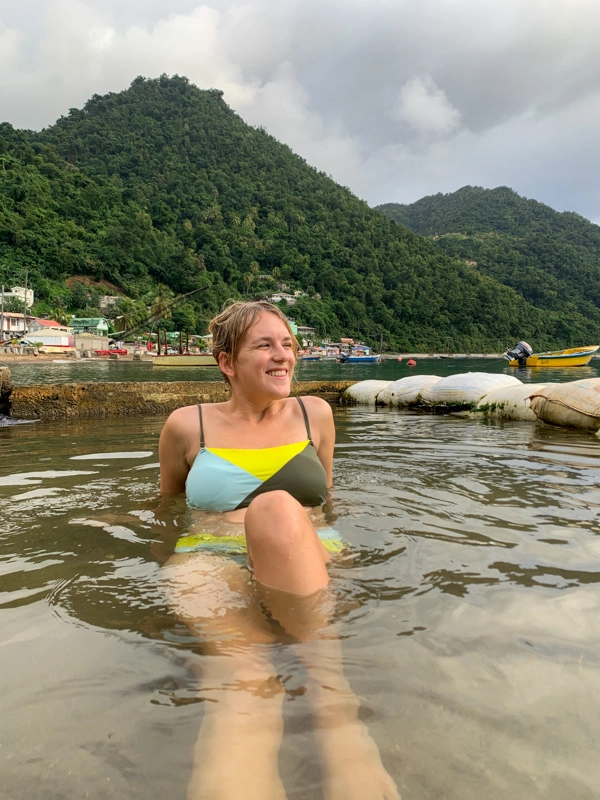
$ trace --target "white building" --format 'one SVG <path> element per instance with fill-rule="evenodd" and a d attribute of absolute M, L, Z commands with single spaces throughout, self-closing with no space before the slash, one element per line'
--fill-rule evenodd
<path fill-rule="evenodd" d="M 297 299 L 294 295 L 281 292 L 275 292 L 270 298 L 270 302 L 274 303 L 278 303 L 282 301 L 282 300 L 286 300 L 288 305 L 294 305 Z"/>
<path fill-rule="evenodd" d="M 8 291 L 4 291 L 3 294 L 5 300 L 11 298 L 17 299 L 25 303 L 27 308 L 32 308 L 34 301 L 34 294 L 33 290 L 17 286 Z"/>
<path fill-rule="evenodd" d="M 107 295 L 101 297 L 98 301 L 98 307 L 101 311 L 105 312 L 106 311 L 116 304 L 116 302 L 121 298 L 118 296 L 111 296 Z"/>
<path fill-rule="evenodd" d="M 17 337 L 22 337 L 25 333 L 25 318 L 24 314 L 15 312 L 0 312 L 0 339 L 9 339 Z M 28 324 L 34 319 L 28 316 Z"/>
<path fill-rule="evenodd" d="M 27 335 L 29 341 L 43 344 L 43 350 L 49 352 L 61 352 L 69 350 L 74 350 L 74 342 L 73 331 L 68 327 L 61 324 L 54 320 L 40 319 L 36 318 L 29 321 L 28 327 L 29 331 Z"/>

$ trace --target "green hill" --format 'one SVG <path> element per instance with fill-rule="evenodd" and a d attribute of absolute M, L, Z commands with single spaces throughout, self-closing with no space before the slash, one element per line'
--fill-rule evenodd
<path fill-rule="evenodd" d="M 183 293 L 207 285 L 207 290 L 190 299 L 177 324 L 203 332 L 207 319 L 230 297 L 268 296 L 281 282 L 307 293 L 289 311 L 299 324 L 315 325 L 320 334 L 336 339 L 345 334 L 378 344 L 381 335 L 390 349 L 497 350 L 525 337 L 541 348 L 600 340 L 600 319 L 573 307 L 543 307 L 524 298 L 520 287 L 504 286 L 495 276 L 466 263 L 462 253 L 447 255 L 438 245 L 385 218 L 260 129 L 249 127 L 224 103 L 221 91 L 201 91 L 183 77 L 137 78 L 127 91 L 92 97 L 83 109 L 73 109 L 44 132 L 16 131 L 7 123 L 0 126 L 0 266 L 6 283 L 24 266 L 44 307 L 81 305 L 81 286 L 93 280 L 111 282 L 140 307 L 153 293 Z"/>
<path fill-rule="evenodd" d="M 507 187 L 501 187 L 491 190 L 467 186 L 451 194 L 439 194 L 423 198 L 411 205 L 386 204 L 378 207 L 379 211 L 413 231 L 430 238 L 446 255 L 469 262 L 482 273 L 514 289 L 530 304 L 542 310 L 562 314 L 566 325 L 563 342 L 583 344 L 584 328 L 575 320 L 583 318 L 594 324 L 588 343 L 598 343 L 597 326 L 600 322 L 600 227 L 573 213 L 559 213 L 541 203 L 523 198 Z"/>

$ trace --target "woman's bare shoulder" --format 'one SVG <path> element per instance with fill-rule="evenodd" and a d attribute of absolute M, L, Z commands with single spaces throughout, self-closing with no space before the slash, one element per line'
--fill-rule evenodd
<path fill-rule="evenodd" d="M 332 411 L 330 404 L 327 401 L 320 397 L 312 395 L 308 395 L 300 397 L 306 408 L 314 409 L 315 412 L 327 415 L 331 415 Z"/>
<path fill-rule="evenodd" d="M 167 419 L 163 428 L 163 432 L 176 435 L 187 432 L 195 426 L 199 426 L 199 413 L 198 406 L 187 406 L 178 408 L 171 413 Z"/>
<path fill-rule="evenodd" d="M 316 396 L 308 395 L 300 398 L 302 401 L 308 413 L 310 421 L 317 424 L 329 424 L 331 421 L 333 416 L 332 409 L 329 403 L 322 398 Z"/>

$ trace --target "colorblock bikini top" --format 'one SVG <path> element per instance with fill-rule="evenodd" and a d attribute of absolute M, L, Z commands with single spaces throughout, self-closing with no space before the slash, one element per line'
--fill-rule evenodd
<path fill-rule="evenodd" d="M 248 507 L 253 498 L 263 493 L 274 490 L 285 490 L 304 506 L 319 506 L 325 502 L 327 491 L 327 476 L 312 441 L 307 413 L 301 399 L 297 398 L 303 413 L 308 438 L 300 442 L 273 447 L 252 449 L 230 448 L 209 448 L 205 446 L 202 415 L 202 406 L 198 405 L 200 421 L 200 449 L 186 478 L 186 496 L 188 505 L 199 509 L 223 512 Z"/>

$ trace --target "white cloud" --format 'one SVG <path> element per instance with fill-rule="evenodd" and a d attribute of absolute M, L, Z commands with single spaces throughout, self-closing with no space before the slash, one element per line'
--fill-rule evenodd
<path fill-rule="evenodd" d="M 136 75 L 183 74 L 200 87 L 224 89 L 226 101 L 251 124 L 262 125 L 312 163 L 370 202 L 407 201 L 438 191 L 451 191 L 467 183 L 489 186 L 505 184 L 558 208 L 567 207 L 598 220 L 600 215 L 598 160 L 600 63 L 596 50 L 600 34 L 600 4 L 595 0 L 474 0 L 406 0 L 402 3 L 383 0 L 130 0 L 25 0 L 0 9 L 0 116 L 18 127 L 43 127 L 96 93 L 123 90 Z"/>
<path fill-rule="evenodd" d="M 459 111 L 452 106 L 443 90 L 439 89 L 430 77 L 423 78 L 415 77 L 405 83 L 400 92 L 392 111 L 393 116 L 401 123 L 405 123 L 419 134 L 435 136 L 446 136 L 454 131 L 459 125 L 461 116 Z"/>

